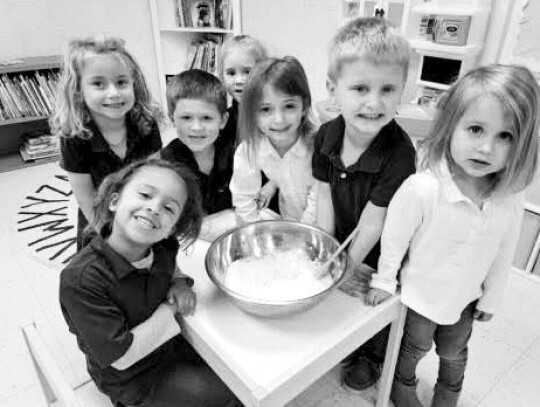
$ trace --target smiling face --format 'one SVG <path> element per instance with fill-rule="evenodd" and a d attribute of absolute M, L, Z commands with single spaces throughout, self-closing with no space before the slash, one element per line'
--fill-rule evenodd
<path fill-rule="evenodd" d="M 500 101 L 492 96 L 480 98 L 471 104 L 457 124 L 450 143 L 450 154 L 461 176 L 472 181 L 501 171 L 506 167 L 515 137 L 506 113 Z"/>
<path fill-rule="evenodd" d="M 154 166 L 147 166 L 140 169 L 124 187 L 119 194 L 114 194 L 108 207 L 114 214 L 113 226 L 109 240 L 112 246 L 121 253 L 145 253 L 151 245 L 171 235 L 186 203 L 187 197 L 187 188 L 185 183 L 175 172 L 170 169 Z"/>
<path fill-rule="evenodd" d="M 269 138 L 273 146 L 280 152 L 286 151 L 295 144 L 299 136 L 299 129 L 304 113 L 302 98 L 299 96 L 288 95 L 277 90 L 271 85 L 264 85 L 257 120 L 260 131 Z"/>
<path fill-rule="evenodd" d="M 375 64 L 365 59 L 359 59 L 351 62 L 344 63 L 337 78 L 333 81 L 329 79 L 328 86 L 330 94 L 334 97 L 346 123 L 346 134 L 359 135 L 364 135 L 371 138 L 375 137 L 381 129 L 393 119 L 400 101 L 404 86 L 404 71 L 402 65 L 386 63 Z"/>
<path fill-rule="evenodd" d="M 227 121 L 227 114 L 222 115 L 215 104 L 206 101 L 201 99 L 179 99 L 176 104 L 173 114 L 173 123 L 177 133 L 177 137 L 194 152 L 199 152 L 204 151 L 214 144 L 219 135 L 220 130 L 223 129 Z"/>
<path fill-rule="evenodd" d="M 237 102 L 241 102 L 242 92 L 243 88 L 247 81 L 250 73 L 257 61 L 253 53 L 243 47 L 237 46 L 238 47 L 233 47 L 228 51 L 223 60 L 223 82 L 227 91 Z"/>
<path fill-rule="evenodd" d="M 81 75 L 81 88 L 84 101 L 93 118 L 98 124 L 111 121 L 124 121 L 126 114 L 132 109 L 135 100 L 132 75 L 128 66 L 121 58 L 113 54 L 100 54 L 88 56 L 85 60 Z"/>

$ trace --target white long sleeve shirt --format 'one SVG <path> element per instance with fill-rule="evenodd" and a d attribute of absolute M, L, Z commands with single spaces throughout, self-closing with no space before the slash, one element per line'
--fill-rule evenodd
<path fill-rule="evenodd" d="M 452 324 L 458 321 L 462 310 L 475 299 L 479 299 L 477 309 L 493 314 L 502 299 L 507 280 L 511 270 L 511 263 L 518 239 L 523 211 L 523 193 L 496 198 L 486 201 L 481 209 L 462 193 L 453 180 L 446 164 L 438 174 L 428 170 L 414 175 L 407 179 L 396 193 L 390 203 L 381 241 L 381 254 L 377 271 L 370 286 L 394 293 L 397 285 L 396 275 L 400 269 L 401 297 L 404 304 L 424 316 L 439 324 Z"/>
<path fill-rule="evenodd" d="M 234 160 L 234 169 L 230 184 L 233 203 L 237 215 L 245 222 L 253 222 L 258 220 L 257 198 L 262 186 L 261 169 L 268 178 L 276 184 L 279 189 L 279 207 L 281 215 L 284 220 L 290 220 L 314 223 L 316 219 L 316 193 L 315 180 L 312 175 L 311 161 L 312 153 L 301 137 L 281 158 L 268 139 L 265 137 L 260 140 L 256 153 L 252 156 L 248 156 L 248 147 L 245 142 L 241 143 L 236 150 Z"/>

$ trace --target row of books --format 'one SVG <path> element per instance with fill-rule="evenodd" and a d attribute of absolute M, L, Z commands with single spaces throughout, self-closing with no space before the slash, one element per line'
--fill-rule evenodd
<path fill-rule="evenodd" d="M 196 27 L 198 28 L 211 27 L 227 29 L 232 29 L 232 13 L 230 0 L 177 0 L 177 18 L 178 26 L 183 27 Z"/>
<path fill-rule="evenodd" d="M 221 43 L 213 40 L 202 40 L 198 41 L 195 41 L 189 46 L 185 69 L 200 69 L 218 76 L 220 70 L 219 63 L 219 58 L 221 50 Z"/>
<path fill-rule="evenodd" d="M 29 117 L 40 117 L 49 116 L 54 111 L 54 95 L 56 84 L 59 78 L 59 73 L 54 70 L 44 70 L 40 71 L 26 72 L 0 75 L 0 120 L 5 120 Z"/>

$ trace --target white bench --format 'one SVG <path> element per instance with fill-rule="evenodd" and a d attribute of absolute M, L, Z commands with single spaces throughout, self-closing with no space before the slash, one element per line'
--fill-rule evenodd
<path fill-rule="evenodd" d="M 110 399 L 98 390 L 92 380 L 88 379 L 74 388 L 72 388 L 56 361 L 55 361 L 36 328 L 34 323 L 22 327 L 22 331 L 35 367 L 44 395 L 43 406 L 82 407 L 111 407 L 112 403 Z"/>

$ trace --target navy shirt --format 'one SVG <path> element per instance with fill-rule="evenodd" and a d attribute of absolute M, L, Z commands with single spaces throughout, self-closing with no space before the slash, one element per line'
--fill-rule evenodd
<path fill-rule="evenodd" d="M 215 150 L 213 168 L 209 174 L 202 173 L 199 168 L 192 151 L 180 139 L 174 139 L 162 150 L 161 155 L 162 158 L 174 163 L 181 163 L 187 166 L 197 175 L 199 182 L 203 199 L 203 209 L 206 214 L 212 214 L 232 207 L 232 197 L 229 189 L 229 185 L 233 170 L 234 149 L 234 140 L 227 139 L 220 135 L 214 144 Z"/>
<path fill-rule="evenodd" d="M 351 233 L 358 223 L 365 206 L 369 202 L 378 207 L 387 207 L 394 194 L 405 179 L 415 172 L 415 149 L 410 139 L 403 129 L 393 120 L 382 128 L 370 145 L 354 164 L 347 167 L 343 165 L 340 155 L 343 144 L 345 125 L 344 117 L 340 116 L 335 119 L 321 126 L 315 139 L 313 160 L 313 176 L 317 179 L 330 184 L 335 222 L 335 236 L 341 243 Z M 380 243 L 379 241 L 367 256 L 364 262 L 376 269 L 380 252 Z"/>
<path fill-rule="evenodd" d="M 114 153 L 95 124 L 91 122 L 88 127 L 92 132 L 92 136 L 86 140 L 79 137 L 61 137 L 61 157 L 60 166 L 69 173 L 86 173 L 90 174 L 94 187 L 98 188 L 106 176 L 122 168 L 126 165 L 139 159 L 145 158 L 161 149 L 162 143 L 157 123 L 154 123 L 149 134 L 142 135 L 136 125 L 126 115 L 127 137 L 127 148 L 124 160 Z M 78 213 L 77 238 L 77 247 L 79 251 L 84 244 L 82 234 L 87 222 L 81 210 Z"/>
<path fill-rule="evenodd" d="M 168 341 L 153 352 L 125 370 L 117 370 L 110 365 L 126 353 L 133 340 L 131 329 L 149 318 L 159 305 L 165 301 L 175 268 L 179 242 L 173 237 L 157 243 L 153 246 L 154 260 L 150 269 L 137 269 L 109 246 L 101 236 L 96 235 L 90 243 L 76 255 L 67 267 L 62 271 L 60 279 L 60 301 L 62 312 L 71 332 L 76 335 L 79 348 L 83 351 L 86 357 L 88 372 L 98 387 L 111 396 L 114 401 L 120 399 L 136 404 L 147 397 L 154 382 L 166 364 L 173 341 Z"/>

